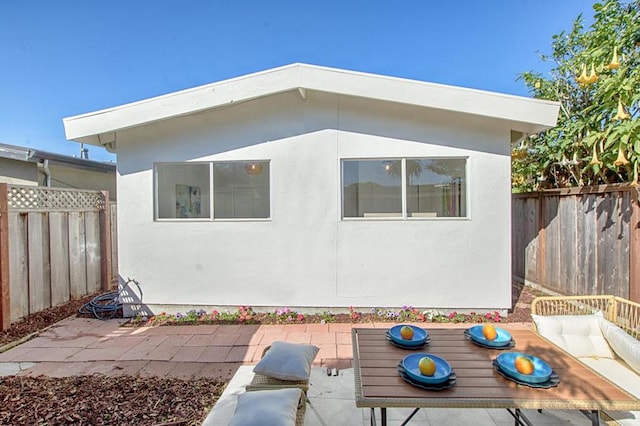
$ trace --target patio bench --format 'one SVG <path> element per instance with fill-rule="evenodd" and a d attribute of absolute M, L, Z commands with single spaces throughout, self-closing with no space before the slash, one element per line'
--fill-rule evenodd
<path fill-rule="evenodd" d="M 603 295 L 599 296 L 548 296 L 535 298 L 531 304 L 532 327 L 534 331 L 636 397 L 640 399 L 640 304 L 616 296 Z M 602 413 L 604 418 L 621 425 L 640 425 L 640 411 L 608 411 Z"/>

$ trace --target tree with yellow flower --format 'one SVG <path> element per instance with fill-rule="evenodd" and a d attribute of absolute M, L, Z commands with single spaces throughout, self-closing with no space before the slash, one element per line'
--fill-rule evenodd
<path fill-rule="evenodd" d="M 528 191 L 538 189 L 629 182 L 637 187 L 640 156 L 640 0 L 609 0 L 594 4 L 594 22 L 588 29 L 584 29 L 584 21 L 580 15 L 574 22 L 571 31 L 553 35 L 551 55 L 542 55 L 542 59 L 554 64 L 548 76 L 531 70 L 520 75 L 533 97 L 560 102 L 561 107 L 557 127 L 534 135 L 530 135 L 512 147 L 512 185 L 515 191 Z"/>

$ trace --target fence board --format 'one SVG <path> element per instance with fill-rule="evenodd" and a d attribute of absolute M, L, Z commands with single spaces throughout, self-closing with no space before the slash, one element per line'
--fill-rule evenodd
<path fill-rule="evenodd" d="M 93 293 L 99 291 L 101 287 L 101 272 L 100 221 L 98 212 L 85 212 L 85 250 L 86 266 L 87 288 L 87 293 Z"/>
<path fill-rule="evenodd" d="M 524 215 L 526 220 L 525 231 L 526 232 L 525 236 L 524 243 L 528 243 L 525 250 L 525 273 L 532 279 L 536 281 L 538 280 L 537 271 L 538 273 L 538 258 L 539 244 L 538 231 L 540 219 L 539 209 L 536 208 L 537 204 L 537 199 L 526 199 L 524 207 L 526 211 Z"/>
<path fill-rule="evenodd" d="M 112 267 L 111 276 L 111 280 L 110 284 L 118 281 L 118 260 L 117 227 L 117 203 L 110 203 L 110 225 L 111 247 Z"/>
<path fill-rule="evenodd" d="M 85 236 L 84 213 L 80 212 L 69 212 L 69 253 L 70 275 L 70 295 L 72 299 L 77 299 L 87 294 L 86 273 L 85 244 Z"/>
<path fill-rule="evenodd" d="M 558 245 L 558 288 L 564 293 L 571 294 L 575 294 L 576 288 L 576 276 L 575 272 L 576 266 L 576 258 L 577 254 L 576 249 L 576 201 L 575 197 L 565 197 L 559 202 L 558 211 L 559 225 L 558 230 L 559 234 Z"/>
<path fill-rule="evenodd" d="M 49 212 L 50 236 L 51 279 L 51 300 L 52 306 L 57 306 L 65 303 L 69 301 L 70 293 L 69 261 L 69 241 L 68 214 L 61 212 Z"/>
<path fill-rule="evenodd" d="M 29 312 L 38 312 L 51 306 L 47 268 L 48 250 L 46 250 L 44 242 L 48 232 L 45 226 L 45 213 L 37 212 L 30 212 L 27 217 L 28 240 L 28 271 L 29 293 Z"/>
<path fill-rule="evenodd" d="M 610 211 L 612 225 L 607 231 L 606 242 L 608 240 L 606 258 L 607 269 L 605 272 L 607 278 L 604 283 L 605 293 L 620 296 L 629 294 L 628 289 L 629 278 L 628 273 L 629 264 L 626 262 L 620 262 L 620 259 L 628 258 L 628 249 L 629 245 L 628 234 L 628 227 L 624 225 L 624 216 L 630 214 L 630 209 L 628 203 L 628 194 L 615 194 L 610 194 L 610 203 L 613 207 Z"/>
<path fill-rule="evenodd" d="M 29 297 L 27 253 L 27 215 L 13 212 L 10 212 L 8 217 L 9 223 L 9 237 L 10 281 L 10 320 L 12 323 L 28 315 L 29 313 Z"/>
<path fill-rule="evenodd" d="M 560 221 L 558 217 L 558 211 L 559 197 L 553 196 L 545 199 L 544 208 L 545 235 L 544 278 L 547 285 L 556 290 L 560 290 L 558 275 L 559 271 L 559 243 Z"/>
<path fill-rule="evenodd" d="M 595 209 L 593 206 L 595 195 L 586 194 L 579 197 L 579 201 L 576 210 L 577 214 L 576 227 L 577 254 L 576 263 L 576 294 L 593 294 L 593 288 L 596 280 L 595 267 L 596 252 L 595 227 L 596 221 Z"/>
<path fill-rule="evenodd" d="M 611 263 L 614 261 L 614 254 L 612 237 L 615 230 L 615 224 L 612 219 L 612 211 L 614 207 L 612 194 L 605 194 L 599 202 L 597 207 L 598 215 L 598 220 L 597 239 L 598 243 L 597 264 L 597 274 L 598 288 L 601 294 L 608 294 L 607 291 L 611 291 L 613 278 L 616 272 L 614 264 Z"/>

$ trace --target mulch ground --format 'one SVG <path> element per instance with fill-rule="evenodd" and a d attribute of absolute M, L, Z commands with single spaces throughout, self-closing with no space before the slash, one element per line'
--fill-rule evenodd
<path fill-rule="evenodd" d="M 200 425 L 226 386 L 226 382 L 216 379 L 201 379 L 185 380 L 172 378 L 123 376 L 117 378 L 95 375 L 60 378 L 11 376 L 0 378 L 0 424 L 19 425 Z M 0 333 L 0 348 L 46 328 L 61 320 L 77 314 L 80 307 L 91 300 L 96 295 L 91 295 L 82 299 L 32 315 L 12 325 L 10 329 Z M 502 322 L 530 322 L 530 304 L 533 298 L 544 293 L 530 287 L 513 284 L 513 304 L 508 316 Z"/>
<path fill-rule="evenodd" d="M 185 380 L 166 378 L 144 377 L 116 377 L 94 376 L 77 376 L 61 378 L 37 377 L 19 377 L 13 376 L 0 378 L 0 424 L 9 425 L 200 425 L 221 394 L 226 383 L 213 379 L 203 379 Z"/>

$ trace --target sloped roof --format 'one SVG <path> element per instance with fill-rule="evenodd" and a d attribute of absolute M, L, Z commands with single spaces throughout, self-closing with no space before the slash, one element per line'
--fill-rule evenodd
<path fill-rule="evenodd" d="M 298 90 L 303 98 L 307 90 L 334 93 L 342 95 L 373 99 L 480 116 L 509 122 L 513 131 L 523 133 L 535 133 L 556 125 L 560 105 L 555 102 L 433 83 L 296 63 L 289 65 L 168 94 L 106 109 L 63 119 L 67 139 L 97 145 L 115 146 L 115 132 L 126 129 L 176 117 L 227 106 L 279 93 Z"/>
<path fill-rule="evenodd" d="M 6 158 L 11 160 L 15 160 L 32 163 L 39 163 L 47 159 L 52 164 L 78 169 L 105 172 L 115 172 L 116 168 L 115 163 L 90 160 L 85 158 L 80 158 L 19 146 L 0 143 L 0 158 Z"/>

